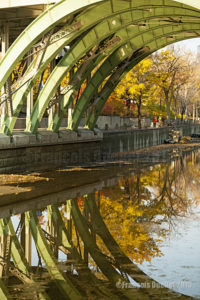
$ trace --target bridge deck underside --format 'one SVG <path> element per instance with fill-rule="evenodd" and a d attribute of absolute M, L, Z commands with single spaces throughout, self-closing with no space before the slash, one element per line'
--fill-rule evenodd
<path fill-rule="evenodd" d="M 31 7 L 33 22 L 26 24 L 25 20 L 21 20 L 21 30 L 24 29 L 10 46 L 13 36 L 13 24 L 20 15 L 11 11 L 0 10 L 1 22 L 4 29 L 2 36 L 2 49 L 5 53 L 0 65 L 1 113 L 1 132 L 6 135 L 12 135 L 16 121 L 26 105 L 26 131 L 35 134 L 43 117 L 48 115 L 48 131 L 58 132 L 63 118 L 68 114 L 68 129 L 77 131 L 82 118 L 85 117 L 85 127 L 93 130 L 99 115 L 108 98 L 121 79 L 138 63 L 143 59 L 160 48 L 175 42 L 200 36 L 200 6 L 199 1 L 181 0 L 131 0 L 127 1 L 121 0 L 84 0 L 80 1 L 62 0 L 52 5 L 48 5 L 43 12 L 35 13 L 43 7 L 39 6 Z M 27 7 L 18 10 L 22 15 L 27 13 Z M 9 26 L 3 22 L 10 17 Z M 33 93 L 37 86 L 37 92 Z"/>

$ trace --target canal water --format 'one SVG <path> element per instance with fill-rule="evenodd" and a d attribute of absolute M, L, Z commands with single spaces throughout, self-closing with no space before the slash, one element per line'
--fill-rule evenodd
<path fill-rule="evenodd" d="M 162 299 L 185 299 L 200 298 L 200 180 L 200 150 L 192 152 L 186 151 L 180 155 L 177 151 L 173 152 L 172 158 L 152 160 L 146 156 L 142 161 L 128 159 L 124 164 L 116 163 L 109 165 L 98 165 L 97 167 L 66 170 L 60 170 L 56 173 L 36 173 L 25 175 L 1 175 L 0 226 L 0 299 Z"/>

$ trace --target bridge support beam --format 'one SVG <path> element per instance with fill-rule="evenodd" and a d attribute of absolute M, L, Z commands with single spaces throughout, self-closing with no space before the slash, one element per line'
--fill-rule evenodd
<path fill-rule="evenodd" d="M 5 247 L 4 246 L 5 242 L 5 238 L 2 231 L 2 234 L 0 231 L 0 257 L 4 257 L 5 250 L 4 249 Z M 2 278 L 3 274 L 3 260 L 4 259 L 0 258 L 0 278 Z"/>
<path fill-rule="evenodd" d="M 46 240 L 43 232 L 41 227 L 40 226 L 36 212 L 27 212 L 25 213 L 26 217 L 26 221 L 30 226 L 32 235 L 35 241 L 36 246 L 38 251 L 40 255 L 44 261 L 48 270 L 55 282 L 63 297 L 71 299 L 76 299 L 78 300 L 83 298 L 77 289 L 68 277 L 64 275 L 64 273 L 60 270 L 58 266 L 58 262 L 55 258 Z"/>
<path fill-rule="evenodd" d="M 33 106 L 33 89 L 32 87 L 27 97 L 26 106 L 26 127 L 30 121 L 30 117 L 32 112 Z M 29 66 L 31 64 L 32 60 L 32 55 L 31 57 L 32 52 L 30 51 L 29 50 L 28 55 L 29 55 L 27 59 L 27 65 Z"/>
<path fill-rule="evenodd" d="M 8 23 L 4 23 L 2 26 L 1 40 L 2 58 L 5 56 L 7 49 L 8 51 L 9 45 L 9 27 Z M 1 89 L 1 96 L 5 95 L 5 97 L 1 97 L 1 102 L 4 102 L 1 105 L 1 124 L 2 124 L 5 118 L 6 112 L 6 86 L 4 85 Z"/>
<path fill-rule="evenodd" d="M 197 0 L 157 0 L 156 5 L 154 0 L 131 1 L 118 0 L 114 1 L 108 0 L 84 0 L 76 2 L 72 0 L 61 0 L 54 5 L 50 6 L 24 30 L 7 51 L 9 44 L 9 31 L 8 23 L 3 24 L 2 49 L 4 57 L 0 64 L 0 86 L 3 94 L 7 94 L 2 104 L 1 125 L 1 132 L 10 136 L 23 104 L 27 101 L 26 114 L 26 131 L 36 134 L 41 120 L 48 109 L 49 113 L 49 124 L 48 129 L 57 132 L 68 108 L 68 128 L 77 131 L 83 116 L 87 117 L 86 127 L 92 129 L 101 110 L 107 99 L 109 94 L 104 86 L 105 80 L 111 83 L 111 79 L 106 79 L 113 74 L 119 66 L 111 59 L 115 50 L 127 43 L 132 43 L 128 56 L 138 51 L 140 47 L 144 47 L 147 40 L 155 51 L 161 48 L 161 44 L 165 46 L 173 42 L 199 36 L 200 29 L 199 25 L 200 5 Z M 74 82 L 70 79 L 66 84 L 68 89 L 65 94 L 60 88 L 61 82 L 68 72 L 75 71 L 81 66 L 86 66 L 88 61 L 94 58 L 95 62 L 101 57 L 100 64 L 104 62 L 102 56 L 107 57 L 107 66 L 111 72 L 107 72 L 108 68 L 99 67 L 98 70 L 92 68 L 92 77 L 82 81 L 91 66 L 88 63 L 88 67 L 78 78 L 78 70 Z M 43 89 L 39 90 L 33 107 L 33 97 L 30 91 L 40 76 L 42 82 L 44 72 L 62 49 L 67 46 L 65 54 L 45 83 Z M 37 48 L 34 64 L 28 63 L 30 67 L 17 84 L 11 87 L 10 77 L 17 64 L 22 60 L 28 59 L 30 51 Z M 117 55 L 121 57 L 126 50 L 121 48 L 122 53 Z M 75 95 L 82 88 L 80 97 Z M 119 80 L 124 76 L 125 72 L 121 73 Z M 108 66 L 113 63 L 113 68 Z M 12 41 L 12 35 L 10 35 L 10 41 Z M 59 26 L 63 26 L 60 31 Z M 72 82 L 71 88 L 69 82 Z"/>

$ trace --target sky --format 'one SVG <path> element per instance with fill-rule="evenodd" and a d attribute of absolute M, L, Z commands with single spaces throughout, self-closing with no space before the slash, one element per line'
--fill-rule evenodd
<path fill-rule="evenodd" d="M 174 45 L 180 49 L 182 48 L 184 50 L 188 50 L 192 52 L 196 57 L 197 53 L 197 47 L 200 46 L 200 38 L 192 38 L 194 39 L 190 39 L 175 43 Z"/>

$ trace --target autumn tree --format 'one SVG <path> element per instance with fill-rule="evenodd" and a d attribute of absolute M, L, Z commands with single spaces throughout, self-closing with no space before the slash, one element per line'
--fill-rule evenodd
<path fill-rule="evenodd" d="M 181 121 L 183 121 L 183 116 L 185 115 L 186 116 L 189 111 L 189 108 L 192 107 L 194 102 L 197 95 L 197 90 L 198 90 L 194 83 L 195 82 L 197 81 L 197 77 L 198 77 L 195 71 L 196 68 L 191 53 L 189 52 L 180 53 L 180 50 L 179 50 L 175 52 L 175 56 L 179 56 L 179 68 L 172 92 L 172 96 L 174 99 L 175 118 L 177 118 L 179 112 L 179 117 L 181 114 Z M 191 114 L 191 109 L 190 112 Z"/>
<path fill-rule="evenodd" d="M 195 94 L 195 90 L 192 88 L 191 83 L 187 83 L 183 85 L 182 85 L 178 91 L 177 92 L 176 98 L 178 106 L 181 116 L 181 122 L 183 121 L 184 115 L 186 115 L 188 108 L 188 107 L 191 103 L 191 102 L 194 98 Z"/>
<path fill-rule="evenodd" d="M 198 176 L 198 164 L 195 164 L 195 156 L 192 163 L 191 157 L 185 156 L 171 163 L 159 164 L 149 169 L 142 169 L 133 174 L 119 177 L 119 181 L 118 185 L 104 188 L 100 193 L 100 212 L 109 230 L 123 251 L 133 260 L 139 263 L 143 263 L 143 261 L 151 261 L 152 257 L 157 257 L 162 255 L 160 248 L 162 241 L 169 235 L 177 217 L 185 217 L 193 205 L 199 205 L 198 188 L 199 183 Z"/>
<path fill-rule="evenodd" d="M 174 90 L 176 80 L 178 76 L 178 73 L 180 69 L 180 58 L 175 56 L 173 52 L 169 50 L 165 50 L 167 51 L 156 52 L 152 57 L 153 64 L 152 65 L 152 70 L 151 83 L 157 86 L 161 93 L 165 102 L 167 115 L 167 118 L 169 121 L 170 117 L 170 111 L 173 100 Z"/>
<path fill-rule="evenodd" d="M 171 50 L 167 50 L 155 53 L 152 57 L 153 64 L 152 65 L 152 76 L 151 78 L 152 82 L 158 89 L 161 93 L 161 97 L 163 97 L 166 106 L 167 118 L 169 121 L 170 117 L 170 112 L 173 106 L 176 118 L 177 113 L 177 108 L 180 103 L 182 113 L 185 113 L 186 108 L 189 97 L 189 95 L 192 92 L 190 84 L 191 76 L 191 70 L 190 55 L 187 53 L 180 53 L 180 51 L 176 51 L 172 48 Z"/>
<path fill-rule="evenodd" d="M 142 61 L 133 68 L 123 79 L 118 85 L 116 89 L 116 94 L 122 99 L 126 101 L 126 105 L 129 111 L 130 109 L 131 102 L 135 103 L 137 107 L 138 128 L 141 128 L 141 108 L 143 101 L 147 100 L 147 96 L 150 88 L 149 80 L 150 74 L 150 68 L 152 64 L 152 63 L 151 59 L 147 58 Z"/>
<path fill-rule="evenodd" d="M 195 120 L 195 116 L 197 120 L 198 119 L 198 115 L 200 95 L 200 61 L 198 56 L 196 61 L 196 59 L 192 62 L 190 75 L 190 79 L 189 83 L 190 85 L 188 99 L 189 97 L 188 102 L 192 108 L 190 111 L 190 112 L 192 111 L 193 116 L 193 120 Z"/>

